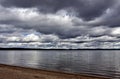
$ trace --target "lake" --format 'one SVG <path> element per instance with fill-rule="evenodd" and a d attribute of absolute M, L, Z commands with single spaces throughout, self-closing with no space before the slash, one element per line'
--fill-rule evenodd
<path fill-rule="evenodd" d="M 34 68 L 39 69 L 51 70 L 56 71 L 71 73 L 79 73 L 95 75 L 99 75 L 113 78 L 117 78 L 120 79 L 120 51 L 118 50 L 18 50 L 20 51 L 14 50 L 1 50 L 0 53 L 0 63 L 3 64 L 18 66 Z"/>

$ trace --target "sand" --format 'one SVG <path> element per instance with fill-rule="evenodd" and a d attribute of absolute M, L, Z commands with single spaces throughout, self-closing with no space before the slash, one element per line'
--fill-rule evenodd
<path fill-rule="evenodd" d="M 0 65 L 0 79 L 108 79 L 110 78 L 105 78 L 94 76 L 85 75 L 81 74 L 71 74 L 59 72 L 51 71 L 37 69 L 27 68 L 14 66 L 2 65 Z"/>

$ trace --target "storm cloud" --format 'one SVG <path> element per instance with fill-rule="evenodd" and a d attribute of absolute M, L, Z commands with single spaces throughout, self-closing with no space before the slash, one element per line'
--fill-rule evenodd
<path fill-rule="evenodd" d="M 62 41 L 66 40 L 66 39 L 70 41 L 72 39 L 79 41 L 83 38 L 77 39 L 82 36 L 87 36 L 91 38 L 96 38 L 93 40 L 94 39 L 90 40 L 89 38 L 89 41 L 97 41 L 104 40 L 101 38 L 110 38 L 110 42 L 111 40 L 116 41 L 118 41 L 120 36 L 120 11 L 120 1 L 118 0 L 0 0 L 0 33 L 3 34 L 11 34 L 16 36 L 18 33 L 18 37 L 20 37 L 19 34 L 29 33 L 34 31 L 44 35 L 44 34 L 48 36 L 49 38 L 53 36 L 54 37 L 55 36 L 58 40 L 62 40 Z M 37 40 L 40 40 L 42 38 L 37 38 Z M 28 39 L 24 37 L 25 39 L 30 40 Z M 52 36 L 49 37 L 49 34 L 50 35 Z M 33 31 L 28 31 L 31 30 Z"/>
<path fill-rule="evenodd" d="M 108 0 L 110 1 L 106 0 L 68 0 L 70 1 L 66 0 L 30 0 L 32 1 L 26 0 L 5 0 L 1 1 L 1 4 L 6 7 L 14 7 L 27 8 L 36 7 L 42 12 L 52 12 L 54 13 L 62 9 L 67 9 L 71 12 L 70 8 L 71 10 L 71 8 L 75 9 L 78 13 L 78 16 L 84 19 L 85 20 L 89 20 L 94 19 L 94 18 L 99 16 L 103 14 L 105 10 L 114 5 L 116 0 Z"/>

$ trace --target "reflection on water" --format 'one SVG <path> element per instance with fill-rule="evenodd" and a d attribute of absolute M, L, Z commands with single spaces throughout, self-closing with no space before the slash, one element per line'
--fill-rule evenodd
<path fill-rule="evenodd" d="M 86 50 L 66 51 L 68 50 L 63 51 L 51 50 L 41 51 L 37 51 L 33 50 L 35 51 L 0 51 L 0 63 L 2 64 L 6 64 L 19 66 L 23 66 L 35 68 L 41 69 L 54 70 L 65 72 L 74 73 L 87 73 L 91 74 L 102 75 L 107 76 L 120 78 L 120 51 L 114 50 Z"/>

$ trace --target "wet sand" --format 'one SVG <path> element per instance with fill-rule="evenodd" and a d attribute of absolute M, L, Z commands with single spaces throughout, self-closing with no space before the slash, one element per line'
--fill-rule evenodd
<path fill-rule="evenodd" d="M 12 66 L 4 65 L 0 65 L 0 79 L 108 79 L 110 78 L 105 78 L 101 77 L 93 76 L 82 74 L 72 74 L 59 72 L 51 71 L 36 69 L 28 68 L 20 67 Z"/>

